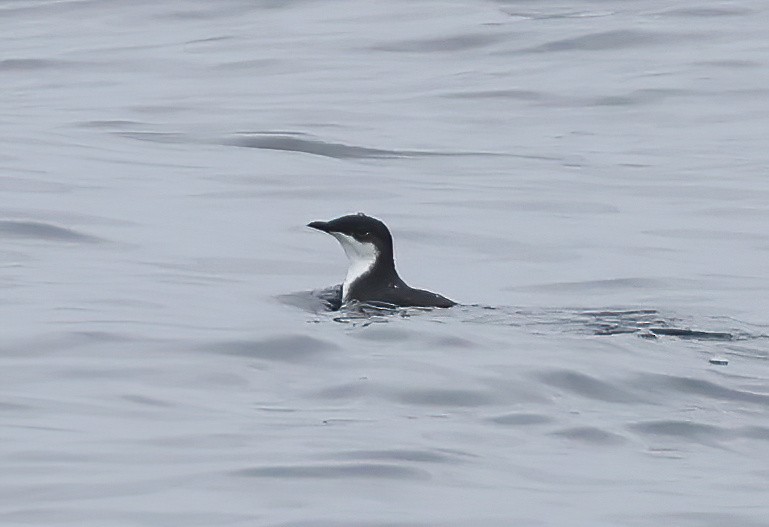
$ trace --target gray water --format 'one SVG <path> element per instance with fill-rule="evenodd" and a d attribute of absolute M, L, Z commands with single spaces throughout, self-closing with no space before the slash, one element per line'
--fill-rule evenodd
<path fill-rule="evenodd" d="M 769 8 L 765 2 L 483 1 L 222 1 L 6 0 L 0 4 L 0 521 L 3 526 L 252 526 L 769 526 L 769 141 Z M 334 240 L 303 225 L 357 210 L 383 219 L 395 233 L 397 265 L 407 283 L 439 292 L 464 304 L 450 310 L 358 316 L 322 311 L 307 292 L 340 282 L 346 259 Z M 684 331 L 654 335 L 653 327 Z"/>

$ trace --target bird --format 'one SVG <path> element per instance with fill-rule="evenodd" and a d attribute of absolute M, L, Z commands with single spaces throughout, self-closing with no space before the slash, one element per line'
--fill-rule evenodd
<path fill-rule="evenodd" d="M 395 268 L 392 236 L 386 225 L 381 220 L 359 213 L 339 217 L 329 221 L 313 221 L 306 226 L 330 234 L 338 240 L 350 261 L 346 277 L 341 289 L 341 304 L 348 304 L 354 301 L 370 304 L 382 304 L 399 307 L 425 307 L 448 308 L 458 304 L 439 294 L 424 290 L 410 287 L 400 278 Z"/>

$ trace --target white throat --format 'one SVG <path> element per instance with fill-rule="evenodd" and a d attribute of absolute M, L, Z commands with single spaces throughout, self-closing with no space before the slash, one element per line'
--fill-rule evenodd
<path fill-rule="evenodd" d="M 373 243 L 361 242 L 348 235 L 336 232 L 332 232 L 331 234 L 340 242 L 349 260 L 349 265 L 347 274 L 343 284 L 342 295 L 343 302 L 347 302 L 349 292 L 352 285 L 357 279 L 369 272 L 374 265 L 379 254 L 379 251 Z"/>

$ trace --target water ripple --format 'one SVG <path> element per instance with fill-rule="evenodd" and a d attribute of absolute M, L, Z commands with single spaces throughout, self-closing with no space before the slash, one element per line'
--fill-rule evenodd
<path fill-rule="evenodd" d="M 679 420 L 658 420 L 656 421 L 648 421 L 630 425 L 629 428 L 644 435 L 676 437 L 684 439 L 688 441 L 711 444 L 734 436 L 729 430 L 718 426 Z"/>
<path fill-rule="evenodd" d="M 506 35 L 493 35 L 492 34 L 464 34 L 447 37 L 409 40 L 373 46 L 372 49 L 380 51 L 403 52 L 455 52 L 483 48 L 498 42 L 504 41 L 510 38 Z"/>
<path fill-rule="evenodd" d="M 488 394 L 483 392 L 472 390 L 450 389 L 420 389 L 416 390 L 404 390 L 396 396 L 396 399 L 405 403 L 417 405 L 449 407 L 476 407 L 491 404 L 495 400 Z"/>
<path fill-rule="evenodd" d="M 268 527 L 435 527 L 435 523 L 426 523 L 410 521 L 403 522 L 397 521 L 368 521 L 360 519 L 356 519 L 351 521 L 335 519 L 331 520 L 307 520 L 291 521 L 286 523 L 274 524 L 269 524 Z"/>
<path fill-rule="evenodd" d="M 368 450 L 350 451 L 338 453 L 330 457 L 341 459 L 360 460 L 383 461 L 418 462 L 421 463 L 455 463 L 459 460 L 454 456 L 447 455 L 447 453 L 424 450 L 393 449 L 391 450 Z"/>
<path fill-rule="evenodd" d="M 652 389 L 656 391 L 663 390 L 696 395 L 719 400 L 744 402 L 762 405 L 769 405 L 769 395 L 724 387 L 709 381 L 701 379 L 660 374 L 642 374 L 629 383 L 641 389 Z"/>
<path fill-rule="evenodd" d="M 678 42 L 686 37 L 680 33 L 667 33 L 633 30 L 614 30 L 593 33 L 576 37 L 552 41 L 526 50 L 533 53 L 544 52 L 573 51 L 588 51 L 617 50 L 667 44 L 671 42 Z"/>
<path fill-rule="evenodd" d="M 398 150 L 367 147 L 335 142 L 330 142 L 307 136 L 303 134 L 278 134 L 263 132 L 250 132 L 241 134 L 233 139 L 225 140 L 224 144 L 241 147 L 271 150 L 297 152 L 339 159 L 385 159 L 442 156 L 498 156 L 503 154 L 484 152 L 463 152 L 459 151 L 445 152 L 413 150 Z"/>
<path fill-rule="evenodd" d="M 539 377 L 545 384 L 571 392 L 590 399 L 613 403 L 637 404 L 650 402 L 646 398 L 616 386 L 606 381 L 599 380 L 590 376 L 570 370 L 560 370 L 540 374 Z"/>
<path fill-rule="evenodd" d="M 288 362 L 304 362 L 323 353 L 339 350 L 339 346 L 333 343 L 313 337 L 302 335 L 288 335 L 259 340 L 251 340 L 229 341 L 205 345 L 203 349 L 227 355 L 271 361 Z"/>
<path fill-rule="evenodd" d="M 712 445 L 720 441 L 727 441 L 741 438 L 763 441 L 769 441 L 769 428 L 761 426 L 751 426 L 730 428 L 726 427 L 682 420 L 652 420 L 631 424 L 627 428 L 648 436 L 657 436 L 677 438 L 699 443 Z"/>
<path fill-rule="evenodd" d="M 0 220 L 0 236 L 50 241 L 58 242 L 81 243 L 96 243 L 104 241 L 97 237 L 80 233 L 72 229 L 62 227 L 47 223 L 34 221 Z"/>
<path fill-rule="evenodd" d="M 357 478 L 372 479 L 426 480 L 431 478 L 430 474 L 425 470 L 395 465 L 374 463 L 357 463 L 352 464 L 300 465 L 281 465 L 251 468 L 234 471 L 232 475 L 245 477 L 258 478 L 321 479 Z"/>
<path fill-rule="evenodd" d="M 553 418 L 541 414 L 523 413 L 512 413 L 490 418 L 489 420 L 494 423 L 509 426 L 524 426 L 546 424 L 553 422 Z"/>
<path fill-rule="evenodd" d="M 658 12 L 656 16 L 663 16 L 687 18 L 695 17 L 702 18 L 749 15 L 756 12 L 752 10 L 744 7 L 722 5 L 715 7 L 710 6 L 704 7 L 676 8 Z"/>
<path fill-rule="evenodd" d="M 0 60 L 0 71 L 32 71 L 58 69 L 66 67 L 83 67 L 85 63 L 71 62 L 59 60 L 54 60 L 30 58 L 24 58 L 22 59 L 10 59 Z"/>
<path fill-rule="evenodd" d="M 626 439 L 619 435 L 605 431 L 595 427 L 574 427 L 552 432 L 551 435 L 562 437 L 583 443 L 599 446 L 604 446 L 617 445 L 625 443 Z"/>

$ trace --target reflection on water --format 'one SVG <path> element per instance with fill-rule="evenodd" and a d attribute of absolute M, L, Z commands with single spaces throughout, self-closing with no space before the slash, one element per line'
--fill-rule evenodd
<path fill-rule="evenodd" d="M 281 295 L 277 298 L 283 303 L 297 307 L 316 315 L 326 313 L 331 320 L 363 328 L 374 323 L 385 323 L 394 317 L 402 319 L 417 316 L 475 324 L 506 325 L 524 328 L 536 333 L 545 330 L 568 333 L 573 332 L 604 336 L 627 334 L 634 334 L 645 339 L 653 339 L 664 336 L 696 340 L 731 341 L 769 338 L 763 334 L 754 334 L 742 329 L 735 329 L 731 331 L 698 329 L 681 326 L 682 322 L 673 316 L 664 316 L 654 309 L 558 309 L 528 310 L 514 307 L 470 305 L 460 305 L 448 310 L 414 307 L 401 307 L 385 304 L 353 302 L 341 305 L 341 285 L 325 289 Z"/>

